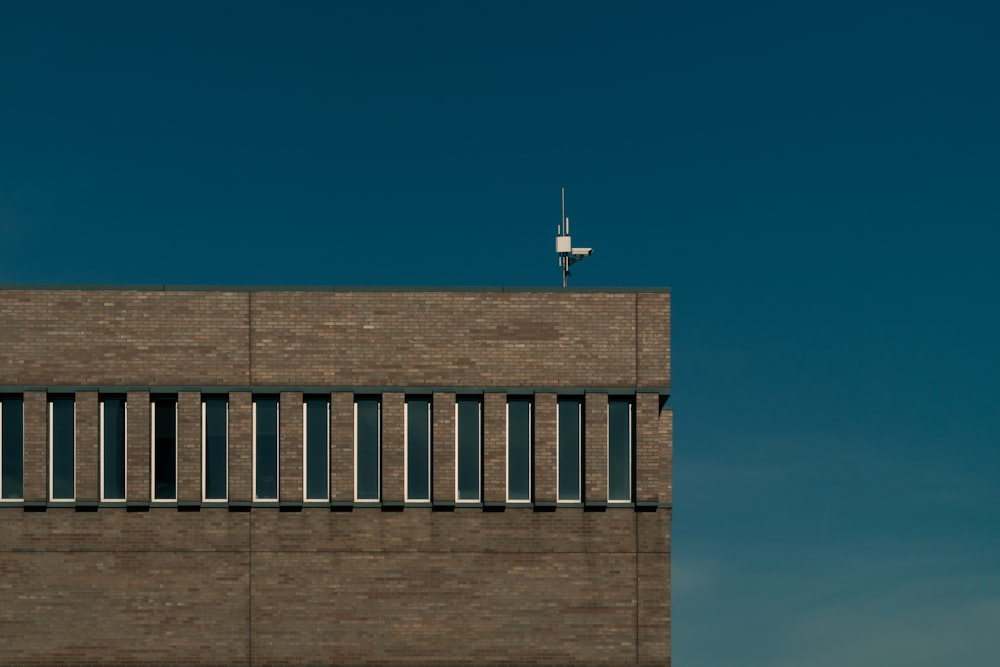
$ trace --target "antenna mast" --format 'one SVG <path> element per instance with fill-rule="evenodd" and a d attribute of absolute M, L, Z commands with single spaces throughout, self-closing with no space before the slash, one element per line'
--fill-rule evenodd
<path fill-rule="evenodd" d="M 569 267 L 593 253 L 593 248 L 576 248 L 572 247 L 569 225 L 569 219 L 565 214 L 565 188 L 561 188 L 562 209 L 561 220 L 557 229 L 556 250 L 558 257 L 558 262 L 561 269 L 563 289 L 568 286 L 568 279 L 571 275 Z"/>

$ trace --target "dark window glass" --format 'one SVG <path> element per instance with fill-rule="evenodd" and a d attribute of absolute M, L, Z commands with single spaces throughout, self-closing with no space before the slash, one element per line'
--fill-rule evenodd
<path fill-rule="evenodd" d="M 508 403 L 508 499 L 513 500 L 530 500 L 530 493 L 532 425 L 531 413 L 533 404 L 529 398 L 511 398 Z"/>
<path fill-rule="evenodd" d="M 457 472 L 458 500 L 478 500 L 480 496 L 480 432 L 480 415 L 481 401 L 477 398 L 458 399 L 457 454 Z"/>
<path fill-rule="evenodd" d="M 255 497 L 262 499 L 277 499 L 278 495 L 278 398 L 256 398 L 255 406 Z"/>
<path fill-rule="evenodd" d="M 204 444 L 205 484 L 204 494 L 206 499 L 225 499 L 227 495 L 227 400 L 223 398 L 209 398 L 204 401 L 204 424 L 205 440 Z"/>
<path fill-rule="evenodd" d="M 73 499 L 75 492 L 75 481 L 74 477 L 75 461 L 74 432 L 74 400 L 70 398 L 54 398 L 51 402 L 51 441 L 52 499 Z"/>
<path fill-rule="evenodd" d="M 374 399 L 357 399 L 356 404 L 357 417 L 356 422 L 356 490 L 357 498 L 361 500 L 377 500 L 379 496 L 379 455 L 380 433 L 380 400 Z"/>
<path fill-rule="evenodd" d="M 23 400 L 19 398 L 5 398 L 0 405 L 0 421 L 2 421 L 2 430 L 0 430 L 0 463 L 2 463 L 2 477 L 0 477 L 0 492 L 3 499 L 23 499 Z"/>
<path fill-rule="evenodd" d="M 632 440 L 633 429 L 632 422 L 632 402 L 627 399 L 610 399 L 608 406 L 608 427 L 609 441 L 608 464 L 608 500 L 631 501 Z"/>
<path fill-rule="evenodd" d="M 154 404 L 154 500 L 171 500 L 176 499 L 176 399 L 155 399 Z"/>
<path fill-rule="evenodd" d="M 412 500 L 429 500 L 430 496 L 429 480 L 430 470 L 430 401 L 426 399 L 410 399 L 407 403 L 407 491 L 406 498 Z"/>
<path fill-rule="evenodd" d="M 558 500 L 580 500 L 581 440 L 581 414 L 582 400 L 578 398 L 563 398 L 558 401 Z"/>
<path fill-rule="evenodd" d="M 329 404 L 327 398 L 317 399 L 310 398 L 305 400 L 306 408 L 306 500 L 323 500 L 328 498 L 328 461 L 329 451 L 328 442 L 329 426 L 328 422 Z"/>
<path fill-rule="evenodd" d="M 103 413 L 103 497 L 107 499 L 125 499 L 125 423 L 126 401 L 122 398 L 105 398 L 102 403 Z"/>

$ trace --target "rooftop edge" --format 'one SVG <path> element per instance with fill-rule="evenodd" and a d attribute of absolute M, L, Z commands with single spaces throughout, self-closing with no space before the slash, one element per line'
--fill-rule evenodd
<path fill-rule="evenodd" d="M 578 293 L 670 293 L 670 287 L 503 287 L 473 286 L 451 287 L 439 286 L 435 287 L 399 286 L 306 286 L 284 285 L 113 285 L 87 284 L 74 285 L 62 284 L 0 284 L 0 291 L 210 291 L 233 292 L 410 292 L 461 292 L 484 293 L 555 293 L 559 292 Z"/>

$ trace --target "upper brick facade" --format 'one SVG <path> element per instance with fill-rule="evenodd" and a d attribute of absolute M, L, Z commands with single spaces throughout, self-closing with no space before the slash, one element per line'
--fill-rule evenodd
<path fill-rule="evenodd" d="M 669 388 L 669 292 L 507 291 L 380 291 L 223 289 L 217 290 L 141 289 L 0 289 L 0 386 L 149 386 L 528 387 Z"/>

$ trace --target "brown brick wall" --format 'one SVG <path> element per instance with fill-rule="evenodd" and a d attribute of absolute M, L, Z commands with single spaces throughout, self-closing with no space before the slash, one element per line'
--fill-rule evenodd
<path fill-rule="evenodd" d="M 228 495 L 230 501 L 245 502 L 253 501 L 253 398 L 251 392 L 231 392 L 228 397 Z M 199 440 L 199 457 L 201 444 Z"/>
<path fill-rule="evenodd" d="M 303 394 L 299 392 L 282 392 L 280 396 L 279 449 L 279 496 L 281 501 L 302 501 L 304 496 L 303 487 Z"/>
<path fill-rule="evenodd" d="M 669 382 L 669 293 L 495 292 L 297 292 L 106 290 L 0 290 L 0 382 L 11 385 L 204 386 L 552 386 L 666 386 Z"/>
<path fill-rule="evenodd" d="M 659 425 L 660 429 L 660 436 L 664 449 L 660 456 L 660 497 L 661 501 L 672 505 L 672 492 L 673 470 L 672 466 L 673 456 L 673 408 L 664 405 L 661 409 Z"/>
<path fill-rule="evenodd" d="M 635 295 L 621 293 L 369 292 L 255 292 L 252 296 L 253 381 L 257 384 L 291 384 L 357 386 L 512 385 L 553 385 L 584 386 L 600 376 L 607 385 L 635 385 Z"/>
<path fill-rule="evenodd" d="M 585 441 L 584 462 L 585 468 L 583 497 L 587 501 L 606 501 L 608 496 L 608 395 L 601 393 L 588 393 L 585 397 Z"/>
<path fill-rule="evenodd" d="M 670 387 L 670 293 L 640 293 L 635 295 L 637 319 L 637 357 L 638 375 L 635 385 L 651 387 Z"/>
<path fill-rule="evenodd" d="M 354 401 L 353 394 L 346 392 L 335 392 L 331 396 L 331 500 L 339 502 L 353 502 L 354 498 Z"/>
<path fill-rule="evenodd" d="M 537 393 L 534 402 L 535 430 L 534 453 L 534 501 L 555 502 L 557 497 L 557 395 L 549 393 Z"/>
<path fill-rule="evenodd" d="M 128 501 L 149 501 L 151 497 L 150 459 L 151 453 L 151 409 L 149 391 L 132 391 L 127 393 L 127 415 L 126 492 Z"/>
<path fill-rule="evenodd" d="M 455 415 L 456 395 L 452 393 L 434 393 L 432 400 L 432 488 L 431 497 L 434 502 L 454 502 L 456 498 Z"/>
<path fill-rule="evenodd" d="M 503 393 L 488 392 L 484 396 L 483 413 L 484 447 L 483 454 L 484 502 L 506 502 L 506 403 L 507 395 Z"/>
<path fill-rule="evenodd" d="M 545 514 L 519 509 L 494 514 L 471 509 L 445 513 L 413 508 L 395 514 L 366 509 L 342 514 L 311 508 L 293 514 L 265 508 L 242 514 L 211 508 L 193 514 L 158 508 L 145 513 L 105 508 L 91 514 L 56 508 L 44 513 L 6 512 L 0 522 L 0 580 L 5 602 L 0 608 L 0 664 L 75 662 L 245 664 L 262 664 L 352 664 L 376 662 L 420 664 L 558 663 L 597 664 L 667 664 L 669 652 L 669 513 L 595 512 L 571 508 Z M 455 636 L 476 637 L 476 641 L 455 641 Z"/>
<path fill-rule="evenodd" d="M 200 392 L 185 392 L 178 393 L 177 418 L 177 489 L 178 501 L 194 502 L 202 500 L 202 481 L 201 477 L 202 465 L 201 443 L 202 437 L 201 427 L 202 413 Z"/>
<path fill-rule="evenodd" d="M 101 500 L 100 477 L 100 452 L 99 409 L 98 392 L 77 392 L 75 396 L 75 462 L 76 466 L 75 483 L 75 498 L 80 501 L 97 501 Z"/>
<path fill-rule="evenodd" d="M 662 436 L 660 422 L 660 400 L 658 394 L 648 393 L 638 393 L 636 397 L 636 441 L 635 445 L 636 455 L 636 501 L 661 502 L 661 458 L 669 455 L 668 447 Z"/>
<path fill-rule="evenodd" d="M 23 419 L 24 475 L 24 500 L 39 502 L 49 499 L 48 464 L 48 406 L 46 393 L 42 391 L 25 391 L 23 402 L 24 415 Z"/>
<path fill-rule="evenodd" d="M 218 291 L 82 290 L 0 290 L 0 381 L 8 384 L 87 385 L 219 385 L 248 384 L 248 324 L 247 293 Z"/>
<path fill-rule="evenodd" d="M 398 392 L 382 393 L 382 436 L 381 469 L 381 496 L 383 501 L 401 502 L 405 499 L 404 480 L 404 446 L 404 413 L 405 395 Z"/>

